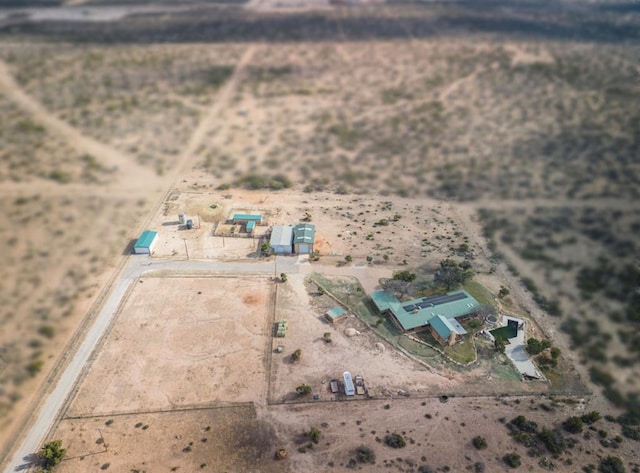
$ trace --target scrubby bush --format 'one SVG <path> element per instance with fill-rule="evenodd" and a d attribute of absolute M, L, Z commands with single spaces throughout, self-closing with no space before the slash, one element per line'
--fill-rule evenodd
<path fill-rule="evenodd" d="M 363 463 L 375 463 L 376 456 L 374 450 L 369 447 L 365 445 L 362 445 L 356 449 L 356 454 L 358 462 Z"/>
<path fill-rule="evenodd" d="M 62 448 L 62 440 L 54 440 L 45 444 L 41 449 L 38 455 L 41 465 L 42 472 L 50 472 L 63 460 L 66 454 L 66 450 Z"/>
<path fill-rule="evenodd" d="M 583 422 L 581 418 L 576 416 L 572 416 L 567 419 L 563 424 L 563 428 L 568 432 L 573 434 L 577 434 L 583 431 Z"/>
<path fill-rule="evenodd" d="M 477 436 L 472 439 L 472 443 L 475 448 L 479 450 L 486 449 L 487 447 L 487 442 L 485 438 L 481 436 Z"/>
<path fill-rule="evenodd" d="M 393 434 L 386 435 L 384 441 L 386 445 L 392 448 L 403 448 L 407 445 L 402 435 L 395 433 L 391 433 Z"/>
<path fill-rule="evenodd" d="M 301 397 L 307 395 L 311 393 L 312 389 L 311 387 L 305 384 L 303 384 L 296 387 L 296 393 Z"/>
<path fill-rule="evenodd" d="M 607 456 L 606 458 L 602 459 L 597 470 L 602 473 L 625 473 L 626 471 L 624 465 L 622 461 L 619 457 L 611 456 Z"/>
<path fill-rule="evenodd" d="M 503 460 L 506 464 L 512 468 L 516 468 L 520 466 L 521 464 L 521 459 L 520 455 L 514 452 L 507 454 L 503 456 Z"/>

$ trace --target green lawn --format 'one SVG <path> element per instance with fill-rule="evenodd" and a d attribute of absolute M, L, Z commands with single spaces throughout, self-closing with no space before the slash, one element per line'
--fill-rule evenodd
<path fill-rule="evenodd" d="M 496 307 L 496 304 L 494 296 L 490 291 L 481 284 L 473 280 L 470 280 L 461 287 L 465 290 L 472 296 L 481 304 L 493 307 Z"/>

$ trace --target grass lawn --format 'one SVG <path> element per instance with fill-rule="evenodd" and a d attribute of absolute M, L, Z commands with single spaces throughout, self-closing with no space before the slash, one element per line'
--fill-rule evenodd
<path fill-rule="evenodd" d="M 468 280 L 461 288 L 465 290 L 472 296 L 481 304 L 493 307 L 496 307 L 496 304 L 494 296 L 490 291 L 481 284 L 473 280 Z"/>

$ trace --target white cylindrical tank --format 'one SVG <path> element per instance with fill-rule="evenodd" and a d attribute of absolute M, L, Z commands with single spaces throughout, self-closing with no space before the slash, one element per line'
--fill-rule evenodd
<path fill-rule="evenodd" d="M 185 224 L 187 219 L 187 215 L 184 213 L 182 213 L 178 215 L 179 223 L 181 224 Z"/>

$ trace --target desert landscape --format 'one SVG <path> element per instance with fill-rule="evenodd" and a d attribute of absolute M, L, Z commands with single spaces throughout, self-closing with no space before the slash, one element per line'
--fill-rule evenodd
<path fill-rule="evenodd" d="M 639 471 L 638 271 L 640 108 L 640 16 L 634 5 L 605 2 L 521 3 L 486 2 L 480 9 L 464 3 L 390 2 L 175 2 L 50 1 L 0 4 L 0 252 L 5 256 L 0 274 L 0 465 L 5 468 L 120 281 L 132 283 L 41 442 L 60 439 L 68 453 L 55 471 L 334 471 L 388 469 L 403 471 L 503 471 L 511 468 L 564 471 Z M 474 277 L 463 286 L 490 312 L 526 319 L 528 336 L 549 341 L 557 357 L 536 356 L 545 379 L 523 382 L 511 363 L 481 335 L 487 319 L 464 325 L 470 335 L 459 346 L 440 349 L 430 337 L 407 338 L 372 310 L 368 295 L 377 288 L 400 287 L 406 297 L 434 292 L 439 269 L 444 260 L 467 266 Z M 267 218 L 261 236 L 273 226 L 309 221 L 316 226 L 315 255 L 296 257 L 264 256 L 261 238 L 232 236 L 223 227 L 234 212 L 259 212 Z M 329 391 L 329 382 L 347 370 L 365 377 L 367 397 L 348 400 Z M 147 228 L 160 233 L 153 256 L 130 256 L 133 241 Z M 347 309 L 348 317 L 333 326 L 323 315 L 336 304 Z M 283 318 L 290 324 L 286 338 L 273 338 L 272 327 Z M 402 271 L 415 275 L 410 285 L 388 284 Z M 196 221 L 188 231 L 177 220 L 182 212 Z M 306 397 L 295 393 L 300 384 L 312 388 Z M 274 459 L 279 448 L 287 452 L 286 460 Z"/>

